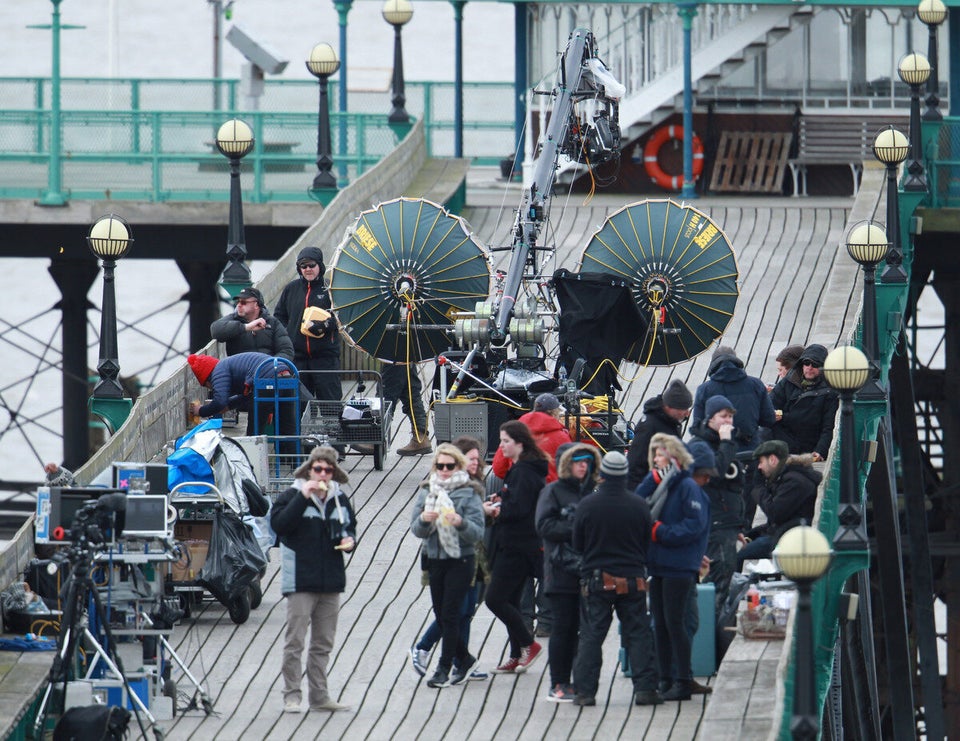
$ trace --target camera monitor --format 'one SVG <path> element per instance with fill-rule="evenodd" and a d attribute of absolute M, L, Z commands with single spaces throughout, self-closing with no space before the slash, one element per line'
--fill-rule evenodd
<path fill-rule="evenodd" d="M 122 537 L 155 538 L 165 538 L 169 535 L 167 523 L 167 497 L 163 495 L 136 495 L 127 497 L 123 529 L 121 533 Z"/>
<path fill-rule="evenodd" d="M 149 494 L 160 495 L 168 493 L 168 464 L 133 462 L 112 462 L 113 474 L 113 486 L 119 489 L 129 490 L 132 479 L 142 479 L 149 483 Z"/>
<path fill-rule="evenodd" d="M 97 500 L 101 495 L 120 493 L 119 489 L 96 487 L 39 487 L 37 493 L 37 498 L 35 522 L 35 543 L 54 543 L 69 542 L 71 529 L 77 512 L 90 500 Z"/>

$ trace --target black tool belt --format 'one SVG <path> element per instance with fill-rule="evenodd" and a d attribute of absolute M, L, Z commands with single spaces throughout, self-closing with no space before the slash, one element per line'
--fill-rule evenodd
<path fill-rule="evenodd" d="M 647 579 L 643 577 L 619 577 L 600 570 L 595 570 L 589 581 L 589 590 L 596 592 L 611 592 L 620 595 L 636 592 L 644 592 L 648 590 Z"/>

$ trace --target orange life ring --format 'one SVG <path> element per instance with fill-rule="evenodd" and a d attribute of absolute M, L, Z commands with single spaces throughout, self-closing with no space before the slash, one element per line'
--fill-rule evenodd
<path fill-rule="evenodd" d="M 684 130 L 682 126 L 671 125 L 662 127 L 653 134 L 645 145 L 643 155 L 645 171 L 657 185 L 666 190 L 678 190 L 682 187 L 683 175 L 669 175 L 660 166 L 658 160 L 659 152 L 664 143 L 670 140 L 682 141 L 684 137 Z M 701 141 L 697 135 L 693 133 L 692 142 L 693 156 L 692 173 L 695 182 L 702 173 L 704 165 L 704 149 Z"/>

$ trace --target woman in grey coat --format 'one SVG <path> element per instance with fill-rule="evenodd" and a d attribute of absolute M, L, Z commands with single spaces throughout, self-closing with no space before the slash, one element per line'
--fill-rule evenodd
<path fill-rule="evenodd" d="M 467 679 L 479 663 L 470 653 L 460 634 L 461 606 L 475 575 L 475 545 L 483 537 L 484 515 L 478 493 L 479 485 L 472 481 L 466 471 L 466 459 L 459 449 L 449 444 L 440 444 L 434 454 L 430 476 L 421 486 L 414 507 L 411 522 L 411 532 L 423 540 L 423 554 L 429 576 L 433 610 L 442 629 L 441 656 L 437 669 L 428 682 L 428 686 L 438 688 L 461 683 Z M 455 658 L 457 667 L 451 672 Z"/>

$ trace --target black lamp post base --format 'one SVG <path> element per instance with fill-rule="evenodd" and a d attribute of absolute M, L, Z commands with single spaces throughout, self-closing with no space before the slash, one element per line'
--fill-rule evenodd
<path fill-rule="evenodd" d="M 856 394 L 856 401 L 885 401 L 887 398 L 887 392 L 879 380 L 875 378 L 871 378 L 866 383 Z"/>
<path fill-rule="evenodd" d="M 315 176 L 310 190 L 331 189 L 337 189 L 337 178 L 333 173 L 328 171 L 326 172 L 321 171 Z"/>
<path fill-rule="evenodd" d="M 400 123 L 409 124 L 411 120 L 410 116 L 401 105 L 400 107 L 394 107 L 388 116 L 388 123 L 395 124 Z"/>
<path fill-rule="evenodd" d="M 903 190 L 906 192 L 926 192 L 928 188 L 927 179 L 922 166 L 918 162 L 916 167 L 912 166 L 908 168 L 908 176 L 903 183 Z"/>
<path fill-rule="evenodd" d="M 101 377 L 93 390 L 92 398 L 97 399 L 119 399 L 124 397 L 124 390 L 120 383 L 114 378 Z"/>

